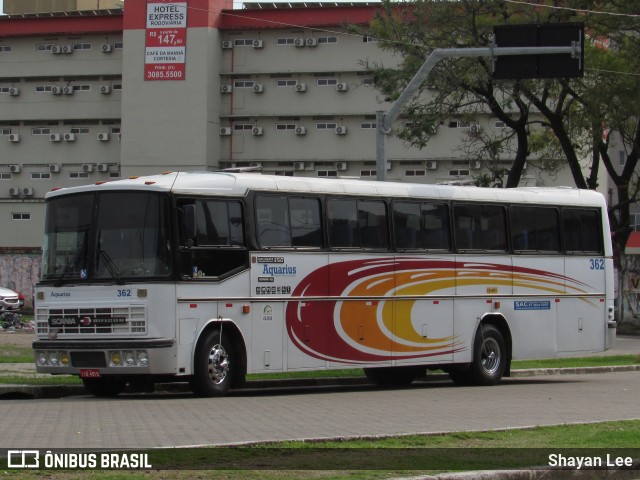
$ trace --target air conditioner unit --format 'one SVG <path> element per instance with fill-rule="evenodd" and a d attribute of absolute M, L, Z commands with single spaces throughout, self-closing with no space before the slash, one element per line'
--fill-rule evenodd
<path fill-rule="evenodd" d="M 62 94 L 63 90 L 62 87 L 57 86 L 52 86 L 51 91 L 51 93 L 54 95 L 58 95 Z"/>
<path fill-rule="evenodd" d="M 110 134 L 106 132 L 102 132 L 97 134 L 97 139 L 100 141 L 109 141 L 110 137 Z"/>
<path fill-rule="evenodd" d="M 11 187 L 9 190 L 9 195 L 12 196 L 19 196 L 21 192 L 20 188 L 16 187 Z"/>
<path fill-rule="evenodd" d="M 221 93 L 231 93 L 233 90 L 233 86 L 229 84 L 224 84 L 226 85 L 222 85 L 220 88 Z"/>
<path fill-rule="evenodd" d="M 306 45 L 309 47 L 313 47 L 317 46 L 318 43 L 316 38 L 308 38 L 306 41 Z"/>
<path fill-rule="evenodd" d="M 301 171 L 305 169 L 305 162 L 293 162 L 293 169 L 297 171 Z"/>
<path fill-rule="evenodd" d="M 470 169 L 474 169 L 476 170 L 481 168 L 481 161 L 477 160 L 473 160 L 469 162 L 469 167 Z"/>
<path fill-rule="evenodd" d="M 103 94 L 110 94 L 112 90 L 110 85 L 102 85 L 100 88 L 100 93 Z"/>
<path fill-rule="evenodd" d="M 470 127 L 470 133 L 480 133 L 481 129 L 481 127 L 477 124 L 472 124 Z"/>
<path fill-rule="evenodd" d="M 252 88 L 253 92 L 256 93 L 263 93 L 264 91 L 264 86 L 261 84 L 254 84 Z"/>
<path fill-rule="evenodd" d="M 347 170 L 348 166 L 347 162 L 336 162 L 336 170 L 340 171 L 344 171 Z"/>
<path fill-rule="evenodd" d="M 223 41 L 221 45 L 222 47 L 222 49 L 232 49 L 233 47 L 233 41 L 227 40 L 225 41 Z"/>
<path fill-rule="evenodd" d="M 9 95 L 12 96 L 19 96 L 20 94 L 20 89 L 17 87 L 10 87 L 9 90 Z"/>
<path fill-rule="evenodd" d="M 232 131 L 233 130 L 229 127 L 221 127 L 220 130 L 220 135 L 223 136 L 227 136 L 231 135 Z"/>
<path fill-rule="evenodd" d="M 298 135 L 306 135 L 306 127 L 302 126 L 299 126 L 295 128 L 295 134 Z"/>
<path fill-rule="evenodd" d="M 9 171 L 12 173 L 20 173 L 21 171 L 21 165 L 17 164 L 13 164 L 9 165 Z"/>
<path fill-rule="evenodd" d="M 252 134 L 258 136 L 263 135 L 263 127 L 253 127 L 252 132 Z"/>
<path fill-rule="evenodd" d="M 346 92 L 348 89 L 348 84 L 344 83 L 340 82 L 342 83 L 338 83 L 336 86 L 337 91 L 342 92 Z"/>
<path fill-rule="evenodd" d="M 50 141 L 53 142 L 60 142 L 61 140 L 61 135 L 57 133 L 53 134 L 50 134 Z"/>
<path fill-rule="evenodd" d="M 85 172 L 92 172 L 93 170 L 93 164 L 83 164 L 82 167 L 82 171 Z"/>
<path fill-rule="evenodd" d="M 429 133 L 432 134 L 436 134 L 437 132 L 437 125 L 431 124 L 433 125 L 429 125 L 428 130 Z"/>
<path fill-rule="evenodd" d="M 63 88 L 63 93 L 66 95 L 73 95 L 75 92 L 73 87 L 71 86 L 67 86 Z"/>
<path fill-rule="evenodd" d="M 104 53 L 111 53 L 113 50 L 113 46 L 110 44 L 106 44 L 106 43 L 101 45 L 101 51 Z"/>
<path fill-rule="evenodd" d="M 61 48 L 61 52 L 64 54 L 72 54 L 74 50 L 73 46 L 71 45 L 63 45 Z"/>
<path fill-rule="evenodd" d="M 58 45 L 53 45 L 50 50 L 52 54 L 61 54 L 62 52 L 62 47 Z"/>
<path fill-rule="evenodd" d="M 307 88 L 305 83 L 296 83 L 295 87 L 295 91 L 298 92 L 306 92 Z"/>
<path fill-rule="evenodd" d="M 30 197 L 34 195 L 34 191 L 32 187 L 26 187 L 22 189 L 22 195 L 26 197 Z"/>
<path fill-rule="evenodd" d="M 98 163 L 97 170 L 99 172 L 108 172 L 109 170 L 109 165 L 105 163 L 100 163 L 99 165 Z"/>
<path fill-rule="evenodd" d="M 12 134 L 8 135 L 8 141 L 11 142 L 15 143 L 20 142 L 20 135 L 18 134 Z"/>
<path fill-rule="evenodd" d="M 49 167 L 49 171 L 52 173 L 59 173 L 61 168 L 59 164 L 50 164 Z"/>
<path fill-rule="evenodd" d="M 347 127 L 345 126 L 337 126 L 335 129 L 335 133 L 338 135 L 346 135 L 347 133 Z"/>
<path fill-rule="evenodd" d="M 73 133 L 65 133 L 64 136 L 64 140 L 68 142 L 74 142 L 76 139 L 76 135 Z"/>
<path fill-rule="evenodd" d="M 302 38 L 298 38 L 294 40 L 294 46 L 300 48 L 305 46 L 305 40 Z"/>
<path fill-rule="evenodd" d="M 264 47 L 264 43 L 263 40 L 254 40 L 253 43 L 253 47 L 257 49 L 260 49 Z"/>
<path fill-rule="evenodd" d="M 427 170 L 433 170 L 437 169 L 438 163 L 438 162 L 434 160 L 430 160 L 425 162 L 425 166 Z"/>

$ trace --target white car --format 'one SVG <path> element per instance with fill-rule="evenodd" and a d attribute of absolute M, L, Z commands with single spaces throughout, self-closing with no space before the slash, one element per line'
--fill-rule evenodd
<path fill-rule="evenodd" d="M 11 290 L 6 288 L 0 287 L 0 312 L 10 311 L 17 310 L 21 308 L 23 304 L 23 300 L 20 299 L 21 295 Z"/>

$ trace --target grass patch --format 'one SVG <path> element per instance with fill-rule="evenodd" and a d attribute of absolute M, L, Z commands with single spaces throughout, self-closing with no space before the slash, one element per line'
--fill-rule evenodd
<path fill-rule="evenodd" d="M 82 478 L 135 479 L 160 478 L 165 479 L 202 479 L 206 478 L 242 480 L 247 479 L 282 480 L 304 478 L 359 480 L 434 474 L 444 472 L 500 468 L 520 468 L 548 465 L 550 452 L 569 455 L 606 457 L 607 453 L 617 456 L 637 455 L 637 446 L 640 442 L 640 419 L 580 425 L 566 425 L 491 432 L 462 432 L 440 435 L 416 435 L 376 439 L 363 439 L 344 441 L 301 442 L 297 441 L 259 444 L 249 446 L 151 450 L 147 452 L 154 471 L 140 472 L 128 472 L 82 471 Z M 78 472 L 46 471 L 47 478 L 56 479 L 78 478 Z M 21 472 L 9 471 L 8 478 L 39 479 L 43 472 Z"/>
<path fill-rule="evenodd" d="M 81 385 L 82 383 L 81 379 L 77 376 L 70 375 L 32 376 L 15 376 L 10 373 L 6 373 L 0 370 L 0 384 L 17 385 Z"/>
<path fill-rule="evenodd" d="M 562 358 L 535 360 L 520 360 L 512 362 L 512 369 L 551 368 L 565 368 L 586 367 L 631 365 L 640 364 L 640 355 L 620 355 L 616 356 L 604 356 L 588 357 Z"/>
<path fill-rule="evenodd" d="M 14 345 L 0 345 L 0 363 L 34 363 L 34 355 L 33 351 L 31 347 L 26 347 Z"/>

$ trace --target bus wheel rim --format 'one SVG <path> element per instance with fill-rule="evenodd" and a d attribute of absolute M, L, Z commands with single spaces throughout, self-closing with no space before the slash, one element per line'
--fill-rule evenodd
<path fill-rule="evenodd" d="M 211 380 L 216 384 L 222 383 L 228 375 L 230 366 L 229 359 L 225 349 L 221 345 L 217 344 L 210 350 L 208 361 L 208 369 Z"/>
<path fill-rule="evenodd" d="M 494 338 L 488 338 L 484 340 L 481 351 L 481 362 L 483 370 L 488 374 L 491 375 L 495 374 L 499 369 L 501 362 L 501 353 L 499 344 Z"/>

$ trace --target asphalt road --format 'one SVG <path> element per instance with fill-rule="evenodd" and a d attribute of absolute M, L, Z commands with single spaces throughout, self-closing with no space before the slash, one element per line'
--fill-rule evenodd
<path fill-rule="evenodd" d="M 75 396 L 58 399 L 6 400 L 2 402 L 0 448 L 129 448 L 136 449 L 162 447 L 233 444 L 273 440 L 373 436 L 506 428 L 640 418 L 640 371 L 597 374 L 561 375 L 506 379 L 501 385 L 490 387 L 457 387 L 448 381 L 420 383 L 406 389 L 382 389 L 370 386 L 350 386 L 323 388 L 249 390 L 235 393 L 229 397 L 214 399 L 196 398 L 188 394 L 123 395 L 114 399 L 101 399 L 88 396 Z"/>

